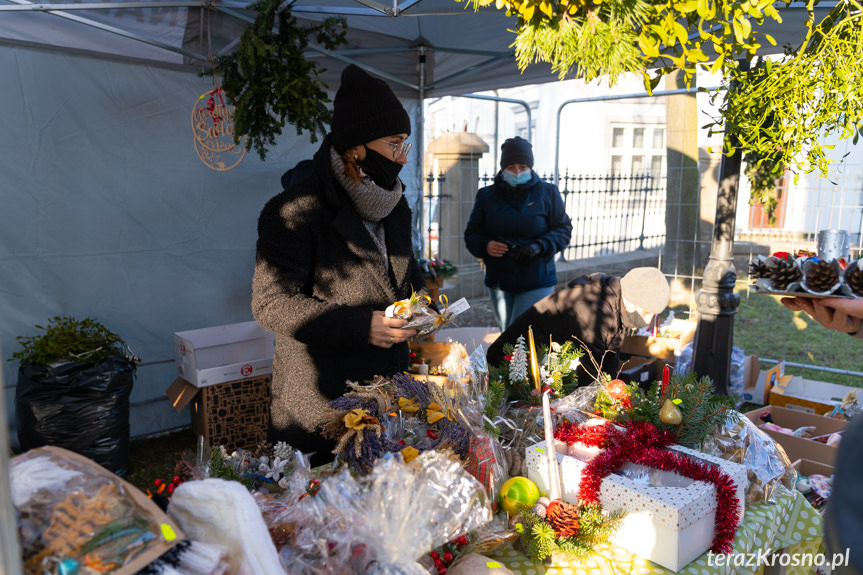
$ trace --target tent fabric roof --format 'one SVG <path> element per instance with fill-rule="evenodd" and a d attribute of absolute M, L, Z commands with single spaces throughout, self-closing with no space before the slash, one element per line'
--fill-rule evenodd
<path fill-rule="evenodd" d="M 297 19 L 318 22 L 329 15 L 347 18 L 349 44 L 334 51 L 312 50 L 307 54 L 327 69 L 321 78 L 332 88 L 338 85 L 338 73 L 348 63 L 356 63 L 388 79 L 401 98 L 453 95 L 557 80 L 547 64 L 531 64 L 523 74 L 514 63 L 514 19 L 491 7 L 475 12 L 470 3 L 451 0 L 394 0 L 390 6 L 376 0 L 296 0 L 291 9 Z M 231 52 L 248 22 L 254 18 L 246 0 L 215 0 L 205 4 L 214 10 L 201 10 L 202 3 L 186 0 L 120 0 L 84 3 L 71 0 L 55 0 L 50 3 L 36 3 L 29 0 L 0 0 L 0 43 L 82 53 L 198 72 L 208 67 L 210 56 Z M 784 43 L 799 44 L 805 32 L 806 10 L 801 2 L 780 9 L 784 22 L 780 25 L 767 19 L 762 29 L 777 39 L 777 47 L 767 45 L 762 49 L 781 53 Z M 832 2 L 818 8 L 826 12 Z"/>

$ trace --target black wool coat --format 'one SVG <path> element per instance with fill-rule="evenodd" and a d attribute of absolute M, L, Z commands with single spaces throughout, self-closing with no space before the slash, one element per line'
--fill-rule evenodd
<path fill-rule="evenodd" d="M 509 343 L 514 345 L 519 335 L 527 336 L 528 327 L 532 326 L 536 345 L 548 345 L 549 339 L 560 344 L 572 340 L 574 345 L 586 348 L 605 373 L 616 375 L 620 369 L 619 352 L 626 330 L 621 314 L 622 302 L 619 277 L 597 273 L 573 279 L 563 288 L 542 299 L 517 318 L 512 323 L 487 350 L 487 361 L 489 365 L 499 365 L 503 360 L 503 344 Z M 578 375 L 579 385 L 586 385 L 592 382 L 597 375 L 595 366 L 586 354 L 581 360 Z"/>
<path fill-rule="evenodd" d="M 268 201 L 259 218 L 252 304 L 253 317 L 265 328 L 276 333 L 270 432 L 270 441 L 282 440 L 305 452 L 316 452 L 315 465 L 331 460 L 334 442 L 323 438 L 318 429 L 328 402 L 346 392 L 346 381 L 366 381 L 377 375 L 389 376 L 408 367 L 409 353 L 407 342 L 386 349 L 368 344 L 372 313 L 425 287 L 425 280 L 413 255 L 411 236 L 411 211 L 403 195 L 391 213 L 383 219 L 388 266 L 346 192 L 332 175 L 329 136 L 314 157 L 314 173 Z"/>

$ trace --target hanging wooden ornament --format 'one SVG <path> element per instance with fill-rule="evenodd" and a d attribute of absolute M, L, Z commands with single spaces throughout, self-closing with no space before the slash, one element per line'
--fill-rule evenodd
<path fill-rule="evenodd" d="M 193 107 L 191 121 L 196 153 L 203 163 L 212 169 L 219 171 L 227 171 L 237 166 L 243 160 L 246 150 L 246 135 L 242 137 L 239 144 L 234 142 L 234 122 L 235 106 L 226 104 L 224 94 L 221 88 L 217 88 L 200 96 Z"/>

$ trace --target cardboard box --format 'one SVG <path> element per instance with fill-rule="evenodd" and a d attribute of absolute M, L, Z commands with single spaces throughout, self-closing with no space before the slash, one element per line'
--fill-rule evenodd
<path fill-rule="evenodd" d="M 272 374 L 275 343 L 275 334 L 262 328 L 256 321 L 232 324 L 174 333 L 175 362 L 178 375 L 195 386 L 200 387 L 247 378 Z"/>
<path fill-rule="evenodd" d="M 769 403 L 773 405 L 821 415 L 830 414 L 842 401 L 849 393 L 858 394 L 860 399 L 863 400 L 863 395 L 859 394 L 860 388 L 853 387 L 806 379 L 800 376 L 787 376 L 784 378 L 780 378 L 777 383 L 770 388 Z"/>
<path fill-rule="evenodd" d="M 741 398 L 743 402 L 753 403 L 761 405 L 766 405 L 769 401 L 769 388 L 764 387 L 767 380 L 768 374 L 760 370 L 760 364 L 757 356 L 751 355 L 745 357 L 743 370 L 744 376 L 743 390 L 741 394 Z M 784 375 L 784 363 L 780 362 L 774 369 L 778 368 L 783 373 L 775 372 L 779 376 Z"/>
<path fill-rule="evenodd" d="M 772 405 L 754 410 L 743 414 L 757 425 L 764 423 L 760 418 L 763 413 L 769 412 L 774 423 L 779 426 L 794 429 L 805 426 L 814 426 L 816 436 L 823 436 L 842 431 L 846 428 L 846 421 Z M 797 437 L 767 429 L 760 428 L 783 448 L 791 461 L 798 459 L 806 459 L 831 466 L 835 464 L 837 448 L 818 441 Z"/>
<path fill-rule="evenodd" d="M 620 371 L 617 377 L 627 383 L 637 382 L 641 388 L 648 389 L 657 378 L 657 364 L 658 360 L 656 358 L 632 357 L 623 363 Z"/>
<path fill-rule="evenodd" d="M 814 461 L 807 459 L 797 459 L 791 465 L 802 475 L 807 477 L 814 474 L 829 476 L 833 475 L 836 472 L 833 466 Z"/>
<path fill-rule="evenodd" d="M 609 510 L 626 509 L 627 513 L 610 542 L 673 571 L 678 571 L 709 549 L 713 543 L 716 506 L 715 488 L 708 483 L 693 481 L 673 473 L 653 470 L 650 477 L 650 485 L 617 472 L 607 476 L 601 484 L 600 501 L 603 508 Z M 562 499 L 571 503 L 576 503 L 582 471 L 591 457 L 599 453 L 599 448 L 576 448 L 577 457 L 563 454 L 580 446 L 569 447 L 558 441 L 555 446 L 561 477 Z M 694 458 L 718 465 L 734 480 L 741 518 L 745 511 L 745 491 L 748 485 L 746 467 L 677 445 L 670 448 Z M 542 493 L 547 491 L 548 467 L 544 441 L 526 448 L 528 478 L 536 483 Z M 623 469 L 646 471 L 644 467 L 627 464 Z"/>
<path fill-rule="evenodd" d="M 693 321 L 674 319 L 668 327 L 663 329 L 663 333 L 671 333 L 673 337 L 659 337 L 639 335 L 628 335 L 624 337 L 620 352 L 637 356 L 645 356 L 659 358 L 670 362 L 674 361 L 676 351 L 680 349 L 694 338 L 697 322 Z"/>
<path fill-rule="evenodd" d="M 181 378 L 174 381 L 166 392 L 177 412 L 181 411 L 186 405 L 190 406 L 192 431 L 197 435 L 202 435 L 210 448 L 223 445 L 229 453 L 237 448 L 252 449 L 266 441 L 269 422 L 269 413 L 271 394 L 271 377 L 267 375 L 213 385 L 199 388 Z"/>

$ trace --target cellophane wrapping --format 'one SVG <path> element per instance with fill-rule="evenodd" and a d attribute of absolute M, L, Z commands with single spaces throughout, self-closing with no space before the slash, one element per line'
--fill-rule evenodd
<path fill-rule="evenodd" d="M 417 562 L 424 554 L 461 534 L 478 528 L 489 522 L 492 517 L 488 496 L 482 486 L 462 468 L 458 461 L 445 451 L 430 451 L 419 454 L 410 464 L 404 464 L 399 455 L 387 454 L 378 460 L 370 474 L 358 478 L 345 471 L 323 482 L 315 503 L 318 519 L 327 521 L 332 532 L 340 533 L 341 541 L 354 543 L 346 556 L 360 572 L 382 575 L 420 575 L 428 572 Z"/>
<path fill-rule="evenodd" d="M 745 416 L 734 419 L 730 418 L 707 438 L 702 447 L 702 451 L 746 466 L 749 483 L 746 493 L 746 504 L 764 501 L 775 502 L 773 495 L 779 483 L 792 490 L 796 475 L 784 450 Z"/>

